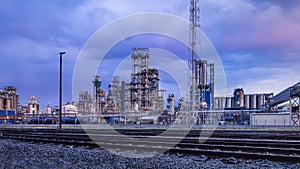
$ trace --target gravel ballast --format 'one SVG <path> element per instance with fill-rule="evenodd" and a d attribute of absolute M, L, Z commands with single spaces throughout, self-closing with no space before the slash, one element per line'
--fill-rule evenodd
<path fill-rule="evenodd" d="M 84 147 L 48 144 L 38 143 L 24 142 L 16 140 L 4 139 L 0 139 L 0 168 L 10 169 L 11 168 L 31 168 L 35 169 L 52 168 L 66 169 L 89 168 L 119 168 L 123 169 L 132 168 L 173 168 L 186 168 L 190 169 L 195 168 L 300 168 L 300 163 L 292 163 L 274 162 L 266 160 L 256 160 L 236 159 L 232 157 L 224 158 L 208 158 L 205 156 L 189 156 L 178 154 L 163 154 L 148 158 L 131 158 L 115 155 L 99 148 L 89 149 Z"/>

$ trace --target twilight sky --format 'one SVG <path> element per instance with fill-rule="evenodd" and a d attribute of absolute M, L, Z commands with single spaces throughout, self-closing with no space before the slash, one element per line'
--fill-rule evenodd
<path fill-rule="evenodd" d="M 43 109 L 47 104 L 58 105 L 59 69 L 59 51 L 67 51 L 63 58 L 64 102 L 72 100 L 72 77 L 77 58 L 86 42 L 98 29 L 121 17 L 144 12 L 161 12 L 177 16 L 188 21 L 189 11 L 189 0 L 78 0 L 74 1 L 70 0 L 28 0 L 24 1 L 16 0 L 0 0 L 0 58 L 1 62 L 0 81 L 0 88 L 10 85 L 16 86 L 20 99 L 20 104 L 25 104 L 30 95 L 36 95 Z M 232 94 L 234 89 L 239 86 L 243 87 L 246 93 L 257 93 L 272 92 L 276 93 L 300 81 L 300 0 L 266 0 L 262 1 L 248 0 L 201 0 L 201 29 L 211 41 L 219 55 L 225 70 L 227 85 L 227 94 Z M 131 38 L 117 45 L 110 55 L 112 60 L 118 60 L 118 56 L 128 56 L 134 44 L 142 47 L 162 47 L 158 44 L 168 41 L 155 36 L 147 38 L 155 40 L 155 46 L 151 40 L 145 42 L 142 37 Z M 168 50 L 184 58 L 184 49 L 179 52 L 175 42 L 167 44 Z M 99 71 L 103 77 L 103 87 L 107 88 L 109 81 L 112 77 L 104 77 L 110 72 L 109 68 Z"/>

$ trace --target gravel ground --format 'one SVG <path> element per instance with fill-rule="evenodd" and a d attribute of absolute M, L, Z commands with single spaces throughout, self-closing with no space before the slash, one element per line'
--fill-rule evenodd
<path fill-rule="evenodd" d="M 4 139 L 0 139 L 0 168 L 10 169 L 13 168 L 39 169 L 50 168 L 68 169 L 85 168 L 119 168 L 123 169 L 132 168 L 139 168 L 143 169 L 152 168 L 168 168 L 177 169 L 186 168 L 190 169 L 195 168 L 239 168 L 237 169 L 246 168 L 300 168 L 300 162 L 298 163 L 291 164 L 279 162 L 274 162 L 266 160 L 240 160 L 232 157 L 224 158 L 211 159 L 204 156 L 187 156 L 179 154 L 163 154 L 150 158 L 128 158 L 115 155 L 99 148 L 89 149 L 82 147 L 78 147 L 59 145 L 36 143 L 23 142 L 16 140 Z"/>

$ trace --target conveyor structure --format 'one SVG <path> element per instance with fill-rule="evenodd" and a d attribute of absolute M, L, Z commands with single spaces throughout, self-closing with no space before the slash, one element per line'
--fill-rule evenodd
<path fill-rule="evenodd" d="M 287 88 L 276 95 L 270 100 L 270 106 L 274 107 L 275 106 L 288 101 L 290 100 L 291 101 L 295 99 L 300 97 L 300 82 L 298 82 L 298 83 L 292 86 Z"/>

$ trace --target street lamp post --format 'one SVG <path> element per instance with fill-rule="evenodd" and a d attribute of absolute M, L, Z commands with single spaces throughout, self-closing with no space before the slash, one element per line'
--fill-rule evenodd
<path fill-rule="evenodd" d="M 60 83 L 59 98 L 59 129 L 62 129 L 62 58 L 63 54 L 67 53 L 65 52 L 61 52 L 59 53 L 60 57 Z"/>

